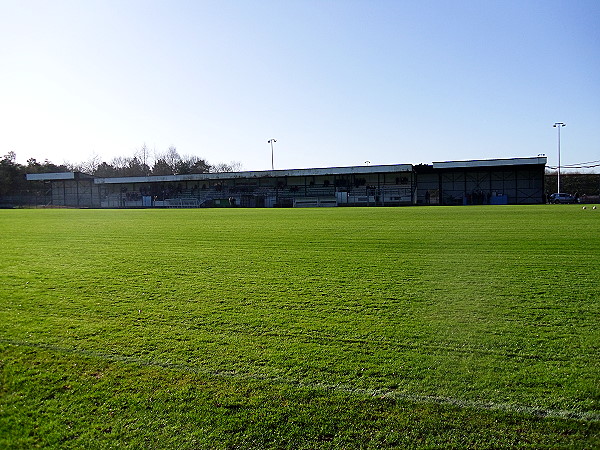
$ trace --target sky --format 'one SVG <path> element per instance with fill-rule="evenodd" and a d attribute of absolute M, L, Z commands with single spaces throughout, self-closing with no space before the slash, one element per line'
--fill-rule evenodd
<path fill-rule="evenodd" d="M 108 162 L 115 157 L 132 157 L 144 144 L 155 156 L 174 146 L 181 155 L 201 157 L 212 164 L 238 162 L 243 170 L 270 170 L 271 162 L 269 139 L 276 139 L 273 152 L 275 169 L 387 164 L 415 164 L 439 161 L 521 157 L 547 155 L 549 166 L 557 165 L 558 137 L 554 122 L 567 123 L 561 130 L 561 164 L 568 165 L 600 160 L 600 2 L 596 0 L 472 0 L 161 0 L 0 0 L 0 156 L 13 151 L 21 164 L 32 158 L 58 163 L 82 163 L 95 157 Z"/>

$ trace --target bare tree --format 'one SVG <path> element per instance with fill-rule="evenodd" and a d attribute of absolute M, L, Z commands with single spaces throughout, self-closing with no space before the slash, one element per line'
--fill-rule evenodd
<path fill-rule="evenodd" d="M 94 174 L 97 170 L 98 166 L 102 163 L 102 160 L 100 156 L 95 153 L 87 160 L 87 161 L 82 164 L 82 172 L 90 174 Z"/>
<path fill-rule="evenodd" d="M 178 170 L 181 165 L 182 158 L 177 151 L 176 146 L 170 146 L 166 152 L 162 154 L 155 154 L 155 162 L 152 171 L 153 175 L 174 175 L 178 173 Z"/>
<path fill-rule="evenodd" d="M 243 165 L 239 162 L 233 161 L 229 164 L 225 163 L 220 163 L 212 166 L 211 168 L 211 172 L 214 173 L 222 173 L 237 172 L 241 171 Z"/>
<path fill-rule="evenodd" d="M 170 146 L 164 156 L 165 162 L 171 167 L 173 175 L 177 173 L 177 167 L 181 161 L 181 157 L 177 151 L 176 146 Z"/>
<path fill-rule="evenodd" d="M 150 167 L 152 163 L 150 160 L 150 152 L 145 143 L 144 143 L 141 148 L 134 153 L 134 158 L 137 158 L 141 165 L 145 170 L 144 174 L 145 176 L 149 175 L 151 171 Z"/>
<path fill-rule="evenodd" d="M 123 176 L 127 167 L 129 162 L 127 157 L 116 157 L 111 160 L 110 165 L 112 165 L 115 169 L 118 175 L 119 176 Z"/>
<path fill-rule="evenodd" d="M 76 172 L 80 172 L 90 174 L 95 174 L 99 165 L 102 163 L 100 156 L 94 153 L 86 162 L 75 163 L 66 162 L 62 164 L 67 167 L 69 171 Z"/>
<path fill-rule="evenodd" d="M 143 176 L 156 175 L 169 175 L 203 173 L 219 173 L 240 171 L 242 167 L 241 162 L 221 163 L 212 165 L 202 158 L 194 155 L 186 155 L 182 157 L 178 152 L 175 146 L 170 146 L 165 153 L 158 153 L 154 151 L 153 158 L 150 157 L 150 151 L 145 143 L 135 151 L 133 157 L 118 156 L 112 159 L 109 163 L 103 162 L 99 156 L 95 154 L 87 161 L 83 163 L 73 164 L 67 163 L 68 170 L 88 173 L 103 177 Z M 37 163 L 32 160 L 32 164 Z"/>

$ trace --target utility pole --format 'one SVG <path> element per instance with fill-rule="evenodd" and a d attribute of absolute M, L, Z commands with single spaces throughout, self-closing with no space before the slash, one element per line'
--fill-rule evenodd
<path fill-rule="evenodd" d="M 561 165 L 561 143 L 560 132 L 562 127 L 566 126 L 566 124 L 565 123 L 557 122 L 552 126 L 558 129 L 558 157 L 557 188 L 557 192 L 560 193 L 561 192 L 560 187 Z"/>
<path fill-rule="evenodd" d="M 274 170 L 274 158 L 273 153 L 274 155 L 273 148 L 273 144 L 278 141 L 275 139 L 271 139 L 267 141 L 271 146 L 271 154 L 272 170 Z"/>

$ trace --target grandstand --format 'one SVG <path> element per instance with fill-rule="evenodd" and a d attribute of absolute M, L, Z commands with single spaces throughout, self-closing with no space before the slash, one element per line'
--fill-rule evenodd
<path fill-rule="evenodd" d="M 161 176 L 101 178 L 76 172 L 41 174 L 28 174 L 26 179 L 49 181 L 52 187 L 52 204 L 56 206 L 117 208 L 277 207 L 383 206 L 422 205 L 517 204 L 544 203 L 544 183 L 545 157 L 435 162 L 430 165 L 418 165 L 402 164 L 305 169 L 194 174 Z"/>

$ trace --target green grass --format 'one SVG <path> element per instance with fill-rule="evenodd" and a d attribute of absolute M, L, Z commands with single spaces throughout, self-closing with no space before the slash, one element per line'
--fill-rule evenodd
<path fill-rule="evenodd" d="M 0 447 L 18 448 L 43 447 L 265 448 L 494 447 L 559 447 L 592 448 L 600 446 L 600 294 L 600 211 L 577 206 L 483 207 L 179 210 L 0 210 L 1 251 L 0 274 Z"/>

